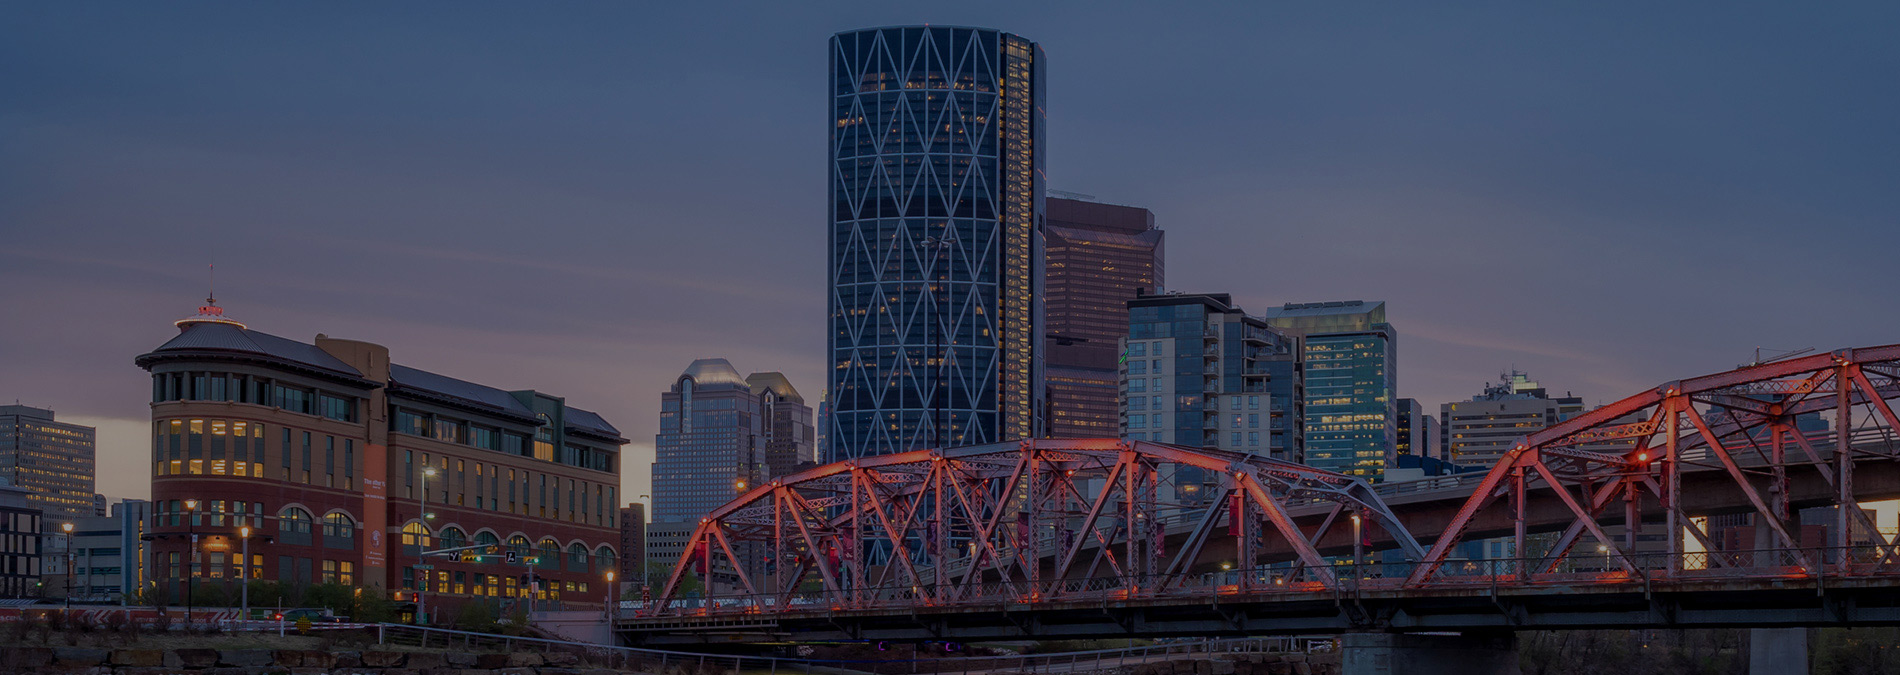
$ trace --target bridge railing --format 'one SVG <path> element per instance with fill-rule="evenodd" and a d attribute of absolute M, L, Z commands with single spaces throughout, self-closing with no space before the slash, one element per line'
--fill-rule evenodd
<path fill-rule="evenodd" d="M 1420 564 L 1413 561 L 1340 561 L 1318 568 L 1284 564 L 1254 569 L 1172 574 L 1113 576 L 1074 579 L 1008 580 L 989 579 L 968 584 L 917 584 L 847 587 L 841 592 L 804 591 L 770 594 L 716 594 L 709 598 L 679 598 L 665 608 L 634 606 L 627 618 L 770 616 L 852 610 L 1006 607 L 1044 603 L 1109 602 L 1157 599 L 1269 599 L 1276 595 L 1327 593 L 1397 592 L 1448 588 L 1599 584 L 1668 584 L 1690 586 L 1753 579 L 1790 580 L 1889 576 L 1900 580 L 1900 558 L 1883 545 L 1867 544 L 1858 546 L 1634 554 L 1621 556 L 1610 550 L 1581 547 L 1556 560 L 1540 557 L 1451 560 L 1437 566 L 1418 587 L 1407 583 Z"/>

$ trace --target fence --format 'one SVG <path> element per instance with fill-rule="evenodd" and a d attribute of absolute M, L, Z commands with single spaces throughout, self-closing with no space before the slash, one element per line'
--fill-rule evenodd
<path fill-rule="evenodd" d="M 988 656 L 937 656 L 891 659 L 822 659 L 712 654 L 635 648 L 473 632 L 400 624 L 346 625 L 312 625 L 313 630 L 374 630 L 378 644 L 459 650 L 467 652 L 518 652 L 567 653 L 610 667 L 660 673 L 676 668 L 710 671 L 784 673 L 841 672 L 893 674 L 899 673 L 1086 672 L 1152 662 L 1211 657 L 1216 654 L 1313 651 L 1332 645 L 1328 639 L 1283 637 L 1198 640 L 1124 648 L 1043 654 Z"/>

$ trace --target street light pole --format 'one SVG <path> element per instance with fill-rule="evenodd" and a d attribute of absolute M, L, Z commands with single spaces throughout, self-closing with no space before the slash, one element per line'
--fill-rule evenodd
<path fill-rule="evenodd" d="M 240 528 L 241 542 L 240 577 L 241 611 L 240 620 L 248 622 L 250 618 L 248 607 L 248 583 L 250 576 L 248 548 L 248 541 L 252 531 L 251 527 L 247 525 Z"/>
<path fill-rule="evenodd" d="M 424 560 L 419 553 L 417 569 L 419 573 L 418 578 L 416 601 L 417 607 L 416 622 L 419 626 L 428 624 L 426 609 L 426 592 L 432 572 L 432 566 L 419 564 Z M 428 510 L 428 479 L 438 473 L 431 464 L 422 470 L 420 502 L 421 522 L 424 533 L 420 536 L 426 539 L 432 531 L 429 522 L 433 517 Z M 425 539 L 417 542 L 419 551 L 426 551 L 429 545 Z"/>
<path fill-rule="evenodd" d="M 604 614 L 609 624 L 609 629 L 611 630 L 613 612 L 617 598 L 617 590 L 614 583 L 616 574 L 613 570 L 608 570 L 605 575 L 607 582 L 605 592 Z"/>
<path fill-rule="evenodd" d="M 75 552 L 73 548 L 73 539 L 74 523 L 66 522 L 60 526 L 66 537 L 67 558 L 66 562 L 67 574 L 67 583 L 65 591 L 65 606 L 69 616 L 72 605 L 72 600 L 74 576 Z"/>
<path fill-rule="evenodd" d="M 1351 517 L 1352 528 L 1353 532 L 1354 568 L 1355 578 L 1363 578 L 1363 554 L 1362 519 L 1359 513 L 1354 513 Z"/>
<path fill-rule="evenodd" d="M 188 631 L 192 621 L 193 599 L 194 594 L 197 559 L 197 538 L 195 534 L 195 511 L 200 501 L 193 499 L 189 499 L 184 502 L 187 512 L 186 519 L 188 530 L 190 552 L 186 567 L 187 585 L 187 608 L 185 623 Z"/>

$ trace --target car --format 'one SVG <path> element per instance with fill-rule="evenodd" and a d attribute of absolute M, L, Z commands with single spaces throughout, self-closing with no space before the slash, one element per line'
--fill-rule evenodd
<path fill-rule="evenodd" d="M 343 622 L 345 618 L 336 616 L 331 610 L 324 608 L 299 608 L 283 610 L 272 615 L 272 620 L 295 622 L 301 619 L 307 619 L 314 623 L 334 623 Z"/>

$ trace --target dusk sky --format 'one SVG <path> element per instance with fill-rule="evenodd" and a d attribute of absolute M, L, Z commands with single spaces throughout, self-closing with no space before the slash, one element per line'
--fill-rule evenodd
<path fill-rule="evenodd" d="M 1399 336 L 1398 394 L 1436 405 L 1469 397 L 1511 366 L 1593 404 L 1751 360 L 1756 347 L 1834 349 L 1899 342 L 1900 232 L 1900 4 L 1576 3 L 1210 5 L 1082 3 L 32 3 L 0 4 L 0 400 L 56 408 L 60 418 L 101 427 L 99 490 L 114 498 L 149 494 L 149 379 L 132 359 L 169 339 L 206 296 L 206 264 L 216 260 L 218 301 L 252 329 L 309 342 L 318 333 L 386 344 L 397 362 L 503 388 L 543 390 L 602 413 L 630 439 L 625 495 L 645 495 L 661 392 L 693 358 L 728 357 L 742 372 L 783 370 L 814 406 L 824 385 L 827 38 L 836 31 L 889 24 L 973 24 L 1019 33 L 1046 48 L 1049 187 L 1151 209 L 1167 234 L 1167 288 L 1231 294 L 1253 314 L 1287 301 L 1385 300 Z"/>

